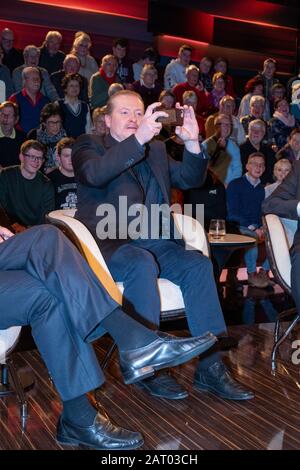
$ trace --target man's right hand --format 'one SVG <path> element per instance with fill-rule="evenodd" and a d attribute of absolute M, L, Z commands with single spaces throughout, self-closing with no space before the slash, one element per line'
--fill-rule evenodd
<path fill-rule="evenodd" d="M 161 102 L 156 102 L 150 105 L 149 105 L 145 113 L 135 134 L 135 137 L 140 144 L 143 145 L 151 140 L 154 136 L 159 134 L 163 125 L 155 120 L 160 117 L 167 117 L 168 115 L 163 111 L 154 111 L 154 109 L 161 106 Z"/>
<path fill-rule="evenodd" d="M 1 243 L 14 235 L 11 231 L 4 227 L 0 226 L 0 243 Z"/>

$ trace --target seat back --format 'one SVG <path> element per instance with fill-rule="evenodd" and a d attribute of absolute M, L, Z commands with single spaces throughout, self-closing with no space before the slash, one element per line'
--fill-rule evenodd
<path fill-rule="evenodd" d="M 266 241 L 266 248 L 272 271 L 277 282 L 287 293 L 291 294 L 291 266 L 290 253 L 289 251 L 292 244 L 294 235 L 297 228 L 297 222 L 289 219 L 280 219 L 276 214 L 268 214 L 262 218 L 265 231 Z"/>

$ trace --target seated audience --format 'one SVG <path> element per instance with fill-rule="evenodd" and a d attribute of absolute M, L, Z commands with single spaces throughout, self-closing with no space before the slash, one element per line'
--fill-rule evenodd
<path fill-rule="evenodd" d="M 18 104 L 20 117 L 18 124 L 18 128 L 26 133 L 39 126 L 41 109 L 50 101 L 40 92 L 41 80 L 40 70 L 36 67 L 27 67 L 22 70 L 23 86 L 22 90 L 12 95 L 8 100 Z"/>
<path fill-rule="evenodd" d="M 63 79 L 67 74 L 74 73 L 79 73 L 80 67 L 80 62 L 77 56 L 72 54 L 65 55 L 65 57 L 62 70 L 60 70 L 51 74 L 50 78 L 52 82 L 56 89 L 59 98 L 64 98 L 64 92 L 61 85 Z M 88 80 L 83 76 L 81 76 L 82 81 L 82 85 L 79 97 L 79 99 L 88 103 L 89 102 L 88 93 Z"/>
<path fill-rule="evenodd" d="M 156 64 L 159 60 L 159 56 L 156 50 L 150 47 L 150 48 L 145 49 L 140 59 L 132 65 L 134 77 L 135 82 L 136 81 L 140 79 L 140 75 L 144 65 L 151 65 L 155 66 Z"/>
<path fill-rule="evenodd" d="M 204 116 L 208 115 L 213 109 L 210 94 L 204 91 L 203 84 L 200 85 L 199 80 L 199 69 L 194 65 L 189 65 L 186 70 L 186 81 L 182 83 L 176 85 L 172 90 L 176 98 L 176 101 L 182 104 L 182 99 L 184 92 L 188 91 L 192 91 L 196 93 L 198 101 L 197 108 L 197 114 Z"/>
<path fill-rule="evenodd" d="M 226 94 L 235 97 L 235 94 L 233 86 L 233 81 L 232 77 L 228 73 L 228 60 L 222 57 L 219 57 L 215 59 L 214 63 L 214 67 L 215 73 L 219 73 L 218 72 L 222 73 L 225 77 L 225 88 Z"/>
<path fill-rule="evenodd" d="M 225 86 L 226 82 L 225 81 L 225 75 L 220 72 L 218 72 L 213 75 L 212 81 L 213 87 L 211 91 L 212 104 L 215 109 L 219 109 L 219 104 L 221 99 L 226 95 Z"/>
<path fill-rule="evenodd" d="M 246 170 L 246 167 L 248 160 L 249 155 L 256 152 L 259 152 L 263 154 L 265 158 L 265 171 L 261 176 L 261 180 L 262 184 L 271 183 L 273 182 L 273 168 L 276 161 L 275 154 L 273 150 L 271 145 L 265 144 L 263 141 L 266 131 L 266 126 L 264 122 L 260 119 L 255 119 L 250 122 L 248 131 L 248 135 L 246 140 L 240 147 L 241 159 L 243 170 L 243 174 Z"/>
<path fill-rule="evenodd" d="M 65 93 L 64 99 L 57 100 L 63 116 L 63 128 L 65 129 L 67 136 L 75 138 L 84 133 L 89 133 L 91 128 L 91 123 L 90 110 L 88 104 L 78 99 L 80 92 L 82 83 L 80 74 L 67 74 L 62 82 L 62 87 Z"/>
<path fill-rule="evenodd" d="M 272 58 L 269 58 L 264 61 L 263 66 L 263 71 L 258 74 L 262 78 L 263 82 L 264 92 L 264 96 L 269 100 L 273 99 L 272 98 L 272 93 L 271 95 L 272 86 L 277 83 L 279 83 L 279 81 L 275 76 L 277 64 L 276 60 Z"/>
<path fill-rule="evenodd" d="M 47 70 L 50 75 L 62 69 L 63 63 L 65 57 L 65 53 L 60 50 L 60 48 L 62 41 L 62 34 L 58 31 L 48 31 L 48 32 L 42 45 L 40 48 L 39 66 Z"/>
<path fill-rule="evenodd" d="M 186 70 L 189 65 L 191 58 L 192 51 L 192 47 L 188 45 L 182 45 L 179 50 L 177 59 L 170 60 L 172 61 L 166 66 L 164 76 L 164 90 L 171 90 L 176 84 L 182 83 L 186 81 Z"/>
<path fill-rule="evenodd" d="M 264 235 L 262 225 L 262 219 L 261 206 L 265 196 L 265 191 L 260 179 L 265 169 L 265 164 L 264 155 L 259 152 L 256 152 L 249 155 L 246 167 L 246 174 L 230 183 L 227 189 L 227 201 L 228 221 L 237 223 L 241 234 L 255 238 L 256 242 L 255 246 L 245 250 L 244 258 L 248 274 L 248 285 L 254 287 L 265 288 L 272 284 L 268 276 L 269 264 L 267 259 L 263 262 L 262 267 L 258 273 L 256 268 L 258 256 L 258 252 L 257 243 L 264 241 Z"/>
<path fill-rule="evenodd" d="M 286 97 L 286 89 L 284 85 L 278 82 L 273 84 L 270 91 L 270 96 L 269 100 L 270 110 L 272 116 L 275 110 L 274 107 L 275 102 L 279 99 L 282 99 Z"/>
<path fill-rule="evenodd" d="M 212 91 L 213 87 L 212 80 L 212 76 L 213 60 L 211 57 L 205 56 L 200 60 L 199 67 L 200 74 L 199 78 L 200 80 L 203 84 L 205 91 L 206 91 L 210 93 Z"/>
<path fill-rule="evenodd" d="M 75 180 L 71 156 L 72 149 L 75 139 L 66 137 L 60 140 L 57 144 L 56 148 L 57 152 L 56 157 L 59 167 L 48 174 L 48 178 L 52 181 L 55 193 L 55 209 L 76 209 L 77 203 L 77 183 Z"/>
<path fill-rule="evenodd" d="M 263 80 L 260 76 L 256 76 L 248 81 L 246 84 L 245 89 L 246 94 L 243 97 L 240 103 L 238 114 L 238 118 L 240 119 L 244 116 L 250 115 L 250 100 L 252 96 L 264 96 L 264 84 Z M 271 117 L 268 100 L 265 100 L 265 106 L 263 114 L 263 120 L 268 121 Z"/>
<path fill-rule="evenodd" d="M 14 34 L 12 30 L 8 28 L 4 28 L 1 33 L 1 45 L 3 49 L 4 53 L 3 64 L 7 66 L 12 74 L 13 70 L 23 64 L 23 55 L 21 50 L 14 48 Z"/>
<path fill-rule="evenodd" d="M 216 130 L 215 134 L 202 143 L 202 149 L 209 158 L 209 166 L 211 170 L 226 187 L 233 179 L 239 178 L 242 174 L 242 169 L 239 146 L 230 138 L 231 130 L 231 120 L 229 116 L 224 114 L 218 114 L 215 119 L 214 123 Z"/>
<path fill-rule="evenodd" d="M 162 88 L 160 84 L 158 83 L 157 78 L 158 76 L 156 68 L 152 65 L 145 65 L 142 70 L 140 80 L 134 82 L 132 86 L 133 86 L 133 90 L 140 94 L 143 100 L 146 109 L 150 104 L 158 101 Z"/>
<path fill-rule="evenodd" d="M 75 38 L 71 49 L 70 54 L 77 56 L 80 62 L 80 68 L 78 72 L 80 75 L 84 77 L 89 81 L 92 75 L 98 71 L 98 65 L 95 59 L 89 53 L 92 44 L 90 36 L 86 33 L 82 31 L 78 31 L 75 35 Z"/>
<path fill-rule="evenodd" d="M 259 119 L 265 122 L 266 127 L 267 129 L 267 122 L 264 121 L 263 116 L 264 111 L 265 107 L 265 101 L 266 101 L 264 97 L 259 95 L 255 95 L 251 96 L 249 104 L 250 104 L 250 112 L 249 114 L 242 117 L 241 117 L 240 121 L 243 126 L 246 135 L 248 135 L 248 131 L 249 123 L 254 120 Z"/>
<path fill-rule="evenodd" d="M 24 56 L 24 64 L 20 66 L 14 70 L 12 75 L 14 87 L 16 92 L 22 91 L 23 71 L 26 67 L 33 67 L 38 69 L 40 73 L 41 77 L 41 93 L 49 99 L 49 101 L 54 101 L 58 99 L 58 95 L 54 86 L 51 81 L 49 74 L 47 70 L 43 68 L 38 66 L 39 62 L 40 54 L 39 48 L 33 45 L 29 45 L 24 48 L 23 54 Z"/>
<path fill-rule="evenodd" d="M 274 166 L 274 170 L 273 174 L 275 182 L 265 187 L 265 198 L 269 197 L 278 186 L 284 180 L 291 170 L 292 169 L 292 165 L 290 161 L 286 159 L 283 158 L 276 162 Z"/>
<path fill-rule="evenodd" d="M 56 145 L 61 139 L 67 135 L 62 126 L 62 122 L 63 118 L 61 110 L 57 103 L 47 103 L 41 111 L 39 128 L 33 129 L 28 133 L 27 138 L 37 140 L 46 146 L 46 155 L 45 162 L 43 166 L 43 171 L 47 173 L 57 167 L 56 154 Z"/>
<path fill-rule="evenodd" d="M 279 151 L 287 142 L 288 138 L 291 133 L 293 129 L 297 128 L 300 124 L 290 112 L 289 104 L 286 98 L 284 98 L 276 101 L 274 105 L 275 111 L 271 120 L 270 121 L 270 130 L 272 138 L 273 138 L 277 148 Z"/>
<path fill-rule="evenodd" d="M 278 160 L 282 158 L 288 159 L 289 161 L 293 163 L 298 160 L 300 160 L 300 128 L 297 128 L 293 130 L 292 131 L 288 137 L 288 141 L 276 154 L 277 161 Z"/>
<path fill-rule="evenodd" d="M 287 96 L 289 100 L 291 100 L 293 92 L 293 87 L 299 84 L 300 84 L 300 64 L 298 67 L 298 73 L 297 75 L 290 78 L 287 83 Z"/>
<path fill-rule="evenodd" d="M 2 63 L 3 61 L 4 54 L 2 46 L 0 44 L 0 103 L 1 103 L 8 99 L 9 96 L 14 92 L 14 88 L 10 73 L 10 72 L 7 66 Z"/>
<path fill-rule="evenodd" d="M 20 152 L 20 165 L 8 167 L 2 170 L 0 174 L 0 205 L 5 211 L 10 220 L 11 224 L 16 231 L 22 230 L 25 227 L 41 224 L 45 222 L 45 215 L 50 211 L 54 209 L 54 192 L 53 187 L 48 178 L 39 171 L 43 165 L 45 154 L 45 147 L 40 142 L 33 140 L 27 140 L 22 144 Z"/>
<path fill-rule="evenodd" d="M 235 100 L 232 96 L 226 95 L 220 100 L 219 109 L 219 114 L 225 114 L 230 117 L 231 121 L 232 129 L 230 137 L 233 141 L 238 145 L 242 144 L 246 139 L 245 134 L 243 127 L 238 118 L 234 115 L 235 107 Z M 218 114 L 218 112 L 211 115 L 206 119 L 205 126 L 206 138 L 211 137 L 216 131 L 214 123 L 215 118 Z"/>
<path fill-rule="evenodd" d="M 94 134 L 101 136 L 105 136 L 108 132 L 105 121 L 105 112 L 106 108 L 105 106 L 100 108 L 99 107 L 94 109 L 92 115 L 92 124 L 91 133 Z"/>
<path fill-rule="evenodd" d="M 292 90 L 291 107 L 291 112 L 294 117 L 298 120 L 298 123 L 300 120 L 300 83 L 293 86 Z"/>
<path fill-rule="evenodd" d="M 22 144 L 26 139 L 26 134 L 22 131 L 15 128 L 19 118 L 18 106 L 14 103 L 9 101 L 4 101 L 0 106 L 0 170 L 8 166 L 19 164 L 19 158 L 20 148 Z"/>
<path fill-rule="evenodd" d="M 118 38 L 114 40 L 112 46 L 112 52 L 117 61 L 117 68 L 116 73 L 119 78 L 120 82 L 124 85 L 124 87 L 129 89 L 134 80 L 133 75 L 132 61 L 127 57 L 128 49 L 128 40 L 125 38 Z"/>
<path fill-rule="evenodd" d="M 93 74 L 90 80 L 89 87 L 89 94 L 90 102 L 92 109 L 103 106 L 105 105 L 108 99 L 108 90 L 110 85 L 116 82 L 120 82 L 120 79 L 116 73 L 118 64 L 116 58 L 112 54 L 106 55 L 102 58 L 100 70 Z"/>

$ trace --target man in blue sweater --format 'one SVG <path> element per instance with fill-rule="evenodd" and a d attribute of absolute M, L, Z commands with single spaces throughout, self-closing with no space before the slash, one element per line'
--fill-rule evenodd
<path fill-rule="evenodd" d="M 263 154 L 259 152 L 255 152 L 249 155 L 246 167 L 247 173 L 241 177 L 234 180 L 228 185 L 227 192 L 227 198 L 228 220 L 232 221 L 237 223 L 242 234 L 255 238 L 256 242 L 255 246 L 250 248 L 245 251 L 245 259 L 248 275 L 248 285 L 255 287 L 264 288 L 271 284 L 271 282 L 268 276 L 269 264 L 267 260 L 263 262 L 262 267 L 257 274 L 256 267 L 258 252 L 257 243 L 264 240 L 261 218 L 261 206 L 265 196 L 265 191 L 260 179 L 265 169 L 265 159 Z"/>

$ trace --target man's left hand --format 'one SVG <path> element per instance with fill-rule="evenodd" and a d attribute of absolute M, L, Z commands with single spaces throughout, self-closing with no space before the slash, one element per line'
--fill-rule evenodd
<path fill-rule="evenodd" d="M 199 129 L 198 125 L 193 108 L 187 105 L 183 106 L 184 115 L 183 126 L 177 126 L 175 130 L 176 135 L 184 142 L 187 149 L 188 150 L 193 153 L 200 153 L 199 136 Z M 180 107 L 177 102 L 176 107 L 178 108 Z"/>
<path fill-rule="evenodd" d="M 0 226 L 0 243 L 1 243 L 7 239 L 13 236 L 14 235 L 11 231 L 4 227 Z"/>

